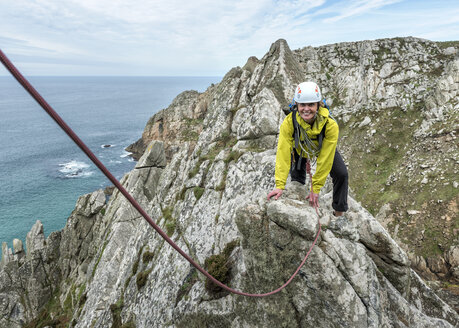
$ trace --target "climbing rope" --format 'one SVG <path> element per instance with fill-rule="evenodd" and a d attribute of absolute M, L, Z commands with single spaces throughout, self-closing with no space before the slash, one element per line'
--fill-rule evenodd
<path fill-rule="evenodd" d="M 0 49 L 0 61 L 13 76 L 36 101 L 78 146 L 99 169 L 114 185 L 126 198 L 132 205 L 157 232 L 164 239 L 182 256 L 199 271 L 215 284 L 224 289 L 232 293 L 244 296 L 253 297 L 263 297 L 275 294 L 279 292 L 289 284 L 297 274 L 306 261 L 311 251 L 318 239 L 321 230 L 320 219 L 319 221 L 319 229 L 314 240 L 302 262 L 290 278 L 280 287 L 270 292 L 259 294 L 248 293 L 236 290 L 222 283 L 216 279 L 205 270 L 197 263 L 176 244 L 172 240 L 152 219 L 146 212 L 102 163 L 92 152 L 76 134 L 54 110 L 38 92 L 17 69 Z M 319 217 L 319 213 L 315 205 L 316 212 Z M 311 189 L 312 187 L 312 177 L 311 179 Z"/>
<path fill-rule="evenodd" d="M 319 145 L 317 145 L 312 141 L 307 133 L 304 129 L 299 123 L 297 127 L 299 135 L 299 145 L 301 149 L 302 153 L 304 153 L 308 155 L 308 157 L 312 158 L 314 162 L 312 163 L 315 163 L 315 161 L 319 154 L 320 150 Z"/>

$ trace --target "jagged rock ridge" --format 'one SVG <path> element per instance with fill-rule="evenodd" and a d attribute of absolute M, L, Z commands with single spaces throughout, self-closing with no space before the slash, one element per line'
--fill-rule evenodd
<path fill-rule="evenodd" d="M 320 201 L 324 230 L 306 265 L 290 287 L 273 297 L 253 299 L 207 290 L 205 282 L 186 261 L 162 240 L 116 190 L 106 203 L 102 190 L 81 197 L 65 228 L 44 240 L 40 223 L 34 226 L 30 245 L 38 245 L 25 256 L 19 256 L 20 246 L 2 264 L 0 272 L 1 326 L 18 327 L 34 318 L 33 324 L 65 323 L 77 327 L 135 326 L 140 327 L 256 327 L 267 326 L 304 327 L 409 327 L 452 327 L 459 322 L 458 314 L 433 293 L 410 267 L 407 254 L 399 247 L 374 217 L 352 199 L 345 219 L 332 219 L 330 215 L 330 186 L 326 186 Z M 194 141 L 166 137 L 164 143 L 153 140 L 134 170 L 121 179 L 123 184 L 147 211 L 176 242 L 201 264 L 231 244 L 232 250 L 225 261 L 230 270 L 226 278 L 232 287 L 251 292 L 265 292 L 279 286 L 297 266 L 317 231 L 317 217 L 313 209 L 304 203 L 305 188 L 289 182 L 284 198 L 267 203 L 266 194 L 273 186 L 275 147 L 279 124 L 284 116 L 282 109 L 292 96 L 293 86 L 303 79 L 297 68 L 303 63 L 296 60 L 285 41 L 279 39 L 261 60 L 250 59 L 244 67 L 231 70 L 222 81 L 194 99 L 205 98 L 206 107 L 202 114 Z M 188 105 L 184 102 L 163 112 L 163 117 L 171 117 L 168 122 L 195 119 L 178 114 Z M 183 130 L 183 122 L 178 122 L 179 129 Z"/>
<path fill-rule="evenodd" d="M 340 125 L 341 133 L 339 148 L 348 164 L 353 195 L 385 226 L 408 254 L 416 270 L 429 280 L 439 279 L 457 284 L 459 280 L 459 216 L 459 188 L 458 174 L 459 140 L 457 136 L 459 121 L 459 42 L 436 42 L 410 37 L 335 44 L 318 47 L 308 47 L 281 54 L 285 58 L 283 63 L 278 64 L 267 59 L 261 66 L 258 59 L 251 57 L 242 70 L 243 74 L 254 74 L 259 77 L 250 80 L 250 84 L 242 92 L 247 101 L 264 87 L 273 92 L 280 105 L 286 108 L 293 95 L 291 90 L 296 83 L 309 79 L 317 81 Z M 233 111 L 243 110 L 244 115 L 236 116 L 233 124 L 244 130 L 244 122 L 249 125 L 248 130 L 261 127 L 251 123 L 255 112 L 248 112 L 243 103 L 235 102 L 232 106 Z M 147 144 L 154 139 L 165 141 L 167 153 L 169 138 L 147 137 L 157 134 L 157 128 L 148 123 L 139 144 Z M 258 136 L 253 134 L 238 135 L 238 140 L 246 139 L 257 147 Z M 227 76 L 237 76 L 241 70 L 235 68 Z M 283 51 L 278 48 L 272 48 L 267 56 Z M 263 132 L 265 141 L 268 134 L 277 132 Z M 273 143 L 269 141 L 262 146 L 268 147 Z M 145 147 L 138 149 L 140 156 Z M 178 129 L 175 134 L 181 135 Z"/>

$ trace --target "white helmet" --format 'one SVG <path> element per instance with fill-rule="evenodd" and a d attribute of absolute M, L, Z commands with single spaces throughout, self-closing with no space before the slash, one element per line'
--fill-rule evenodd
<path fill-rule="evenodd" d="M 316 83 L 312 82 L 301 82 L 296 88 L 294 97 L 294 101 L 297 103 L 313 103 L 318 102 L 322 100 L 322 98 L 319 86 Z"/>

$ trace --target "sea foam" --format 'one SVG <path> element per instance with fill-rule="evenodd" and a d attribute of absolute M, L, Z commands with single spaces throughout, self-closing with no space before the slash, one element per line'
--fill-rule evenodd
<path fill-rule="evenodd" d="M 73 160 L 67 163 L 59 164 L 60 167 L 62 167 L 58 170 L 67 178 L 75 178 L 86 177 L 91 176 L 94 172 L 89 169 L 90 165 L 84 162 L 76 161 L 77 160 Z"/>

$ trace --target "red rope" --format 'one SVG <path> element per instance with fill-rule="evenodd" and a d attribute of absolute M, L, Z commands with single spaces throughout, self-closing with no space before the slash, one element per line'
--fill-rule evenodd
<path fill-rule="evenodd" d="M 270 292 L 261 294 L 255 294 L 242 292 L 229 287 L 216 279 L 205 270 L 188 255 L 177 245 L 169 237 L 150 217 L 136 201 L 120 183 L 100 161 L 76 134 L 53 109 L 28 81 L 17 69 L 0 49 L 0 60 L 3 64 L 14 77 L 24 88 L 38 103 L 91 160 L 126 198 L 144 218 L 159 234 L 164 239 L 181 255 L 195 267 L 199 271 L 214 283 L 224 289 L 235 294 L 252 297 L 264 297 L 277 293 L 287 286 L 299 272 L 317 241 L 321 230 L 319 219 L 319 229 L 314 241 L 303 260 L 292 276 L 280 287 Z"/>

